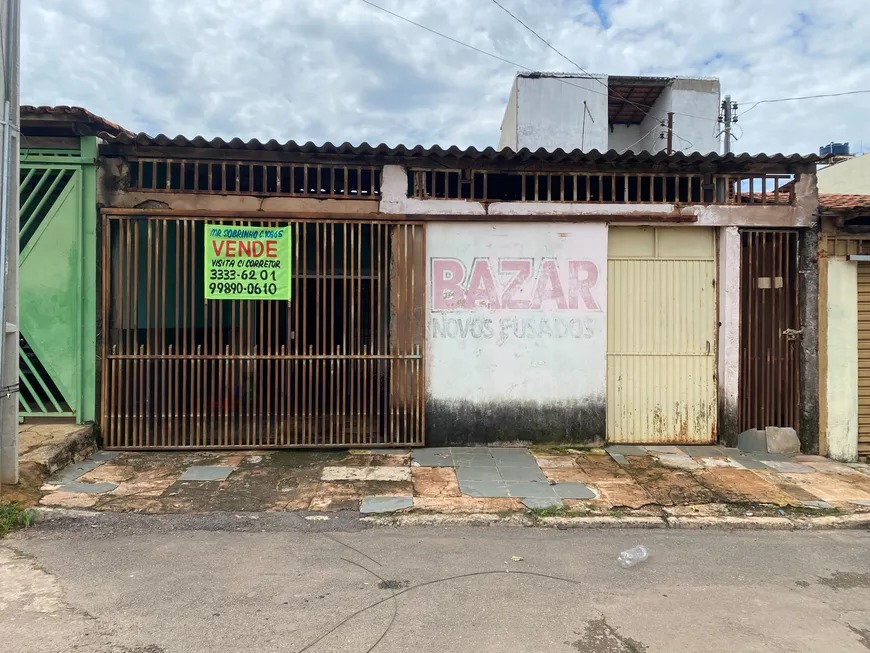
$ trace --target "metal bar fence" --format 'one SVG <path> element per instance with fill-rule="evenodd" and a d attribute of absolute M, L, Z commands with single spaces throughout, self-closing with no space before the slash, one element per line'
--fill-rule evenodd
<path fill-rule="evenodd" d="M 424 327 L 414 314 L 423 308 L 424 233 L 421 225 L 399 222 L 332 219 L 243 219 L 105 213 L 103 217 L 103 352 L 102 417 L 107 449 L 183 449 L 283 447 L 411 446 L 424 444 Z M 204 224 L 290 228 L 292 259 L 292 300 L 205 300 Z"/>

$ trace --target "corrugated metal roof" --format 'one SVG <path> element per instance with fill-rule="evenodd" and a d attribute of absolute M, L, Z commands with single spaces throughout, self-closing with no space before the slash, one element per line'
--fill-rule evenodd
<path fill-rule="evenodd" d="M 370 156 L 401 159 L 468 159 L 497 162 L 534 163 L 582 163 L 586 164 L 607 163 L 627 164 L 634 163 L 652 164 L 663 163 L 690 166 L 694 165 L 728 163 L 737 165 L 764 164 L 798 165 L 813 164 L 823 160 L 818 155 L 780 154 L 728 154 L 676 153 L 669 155 L 664 152 L 652 153 L 646 151 L 620 153 L 615 150 L 604 152 L 593 150 L 586 152 L 577 149 L 570 151 L 559 149 L 549 151 L 542 148 L 534 151 L 524 148 L 516 152 L 508 148 L 498 150 L 491 147 L 480 150 L 474 147 L 463 149 L 456 146 L 445 148 L 437 145 L 426 147 L 419 145 L 410 148 L 404 145 L 390 146 L 385 144 L 371 145 L 365 142 L 355 146 L 347 142 L 337 145 L 327 142 L 319 146 L 311 141 L 301 144 L 291 140 L 283 143 L 273 139 L 264 143 L 256 139 L 245 141 L 237 137 L 229 141 L 219 138 L 209 140 L 200 135 L 190 138 L 181 135 L 171 138 L 162 134 L 153 137 L 143 133 L 133 135 L 121 133 L 116 136 L 109 134 L 101 135 L 110 143 L 133 147 L 186 148 L 224 150 L 282 152 L 300 154 L 312 154 Z"/>
<path fill-rule="evenodd" d="M 22 127 L 26 127 L 25 123 L 29 118 L 32 122 L 41 121 L 54 117 L 60 121 L 86 124 L 101 132 L 105 132 L 113 136 L 119 134 L 133 135 L 133 133 L 116 124 L 81 107 L 61 105 L 55 106 L 43 106 L 21 105 L 20 112 Z"/>

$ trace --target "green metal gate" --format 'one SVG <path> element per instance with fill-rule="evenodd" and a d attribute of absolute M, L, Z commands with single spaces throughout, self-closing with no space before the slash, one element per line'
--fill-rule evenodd
<path fill-rule="evenodd" d="M 81 137 L 79 150 L 22 149 L 20 187 L 20 280 L 19 407 L 21 417 L 72 417 L 78 422 L 93 421 L 95 412 L 96 269 L 96 137 Z"/>

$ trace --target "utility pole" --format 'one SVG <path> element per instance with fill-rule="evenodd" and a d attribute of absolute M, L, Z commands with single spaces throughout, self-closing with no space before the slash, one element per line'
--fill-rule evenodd
<path fill-rule="evenodd" d="M 673 122 L 674 112 L 668 112 L 667 127 L 667 154 L 673 154 Z"/>
<path fill-rule="evenodd" d="M 0 166 L 0 276 L 0 304 L 2 311 L 0 342 L 0 482 L 16 485 L 19 477 L 18 460 L 18 305 L 19 298 L 18 279 L 19 255 L 19 181 L 20 117 L 19 102 L 20 0 L 0 0 L 0 31 L 4 45 L 2 73 L 2 140 Z"/>
<path fill-rule="evenodd" d="M 732 104 L 730 95 L 726 95 L 722 105 L 724 120 L 724 153 L 726 154 L 731 152 L 731 136 L 732 114 Z"/>

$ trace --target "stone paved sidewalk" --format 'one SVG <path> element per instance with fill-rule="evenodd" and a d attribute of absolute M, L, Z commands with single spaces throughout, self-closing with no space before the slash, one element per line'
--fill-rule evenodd
<path fill-rule="evenodd" d="M 301 511 L 326 513 L 343 510 L 377 513 L 399 510 L 422 513 L 509 513 L 529 510 L 588 516 L 615 514 L 658 515 L 666 508 L 673 513 L 770 514 L 803 511 L 830 514 L 870 511 L 870 464 L 841 464 L 816 456 L 745 455 L 718 447 L 613 447 L 606 450 L 495 448 L 457 448 L 408 450 L 196 452 L 97 452 L 84 461 L 55 473 L 42 488 L 41 506 L 155 513 Z"/>

